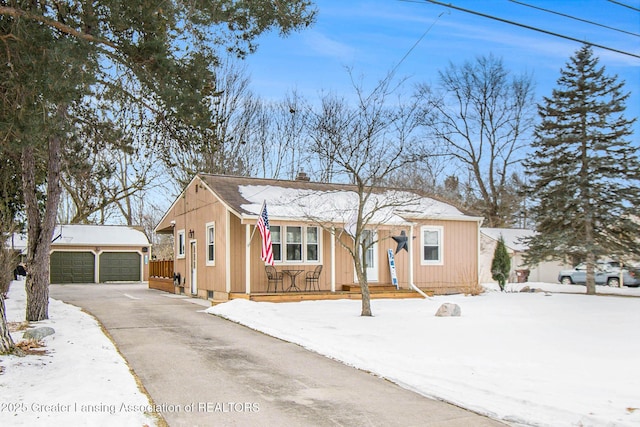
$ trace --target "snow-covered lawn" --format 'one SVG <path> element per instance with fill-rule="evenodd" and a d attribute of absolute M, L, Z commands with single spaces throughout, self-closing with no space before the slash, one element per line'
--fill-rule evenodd
<path fill-rule="evenodd" d="M 0 426 L 133 426 L 156 425 L 155 419 L 144 413 L 151 409 L 147 396 L 140 391 L 126 363 L 113 344 L 104 334 L 96 320 L 76 307 L 51 299 L 49 306 L 49 320 L 31 324 L 36 327 L 48 326 L 56 330 L 55 334 L 44 338 L 44 355 L 10 356 L 0 356 L 0 366 L 4 368 L 0 376 Z M 8 322 L 20 322 L 24 321 L 26 301 L 23 281 L 14 281 L 11 286 L 9 296 L 6 302 Z M 15 342 L 22 340 L 23 330 L 11 334 Z"/>
<path fill-rule="evenodd" d="M 503 293 L 492 291 L 476 297 L 455 296 L 437 297 L 427 300 L 372 300 L 374 318 L 360 318 L 360 300 L 312 301 L 293 303 L 260 303 L 236 300 L 210 308 L 207 312 L 224 317 L 381 376 L 424 395 L 442 399 L 515 425 L 552 426 L 640 426 L 640 299 L 620 296 L 585 296 L 585 287 L 529 283 L 529 287 L 545 289 L 555 293 Z M 454 302 L 462 308 L 462 316 L 447 318 L 433 316 L 443 302 Z M 598 292 L 640 296 L 640 290 L 598 287 Z M 523 285 L 509 285 L 509 291 L 518 290 Z"/>
<path fill-rule="evenodd" d="M 374 318 L 360 318 L 360 302 L 347 300 L 271 304 L 236 300 L 206 310 L 382 376 L 427 396 L 443 399 L 516 425 L 561 426 L 640 426 L 640 298 L 575 295 L 584 292 L 584 287 L 543 284 L 528 284 L 554 293 L 509 293 L 489 292 L 477 297 L 451 296 L 420 300 L 372 300 Z M 36 326 L 52 326 L 57 333 L 44 339 L 46 355 L 24 357 L 0 356 L 0 365 L 5 369 L 0 375 L 0 426 L 33 425 L 155 425 L 155 420 L 144 413 L 150 407 L 147 397 L 140 392 L 125 362 L 93 318 L 74 307 L 52 299 L 49 308 L 50 319 Z M 21 321 L 24 316 L 24 282 L 14 282 L 7 303 L 9 321 Z M 440 319 L 433 314 L 444 301 L 461 305 L 462 317 Z M 599 292 L 640 296 L 639 289 L 598 288 Z M 22 332 L 12 334 L 15 340 L 21 339 Z M 512 292 L 523 285 L 509 285 Z"/>

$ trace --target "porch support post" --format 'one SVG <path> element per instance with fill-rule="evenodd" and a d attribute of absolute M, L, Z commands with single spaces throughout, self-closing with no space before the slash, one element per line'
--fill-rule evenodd
<path fill-rule="evenodd" d="M 245 275 L 246 279 L 245 288 L 246 288 L 245 293 L 250 296 L 251 293 L 251 288 L 250 265 L 250 254 L 251 250 L 250 243 L 251 241 L 250 224 L 246 224 L 245 229 L 246 248 L 245 253 Z"/>
<path fill-rule="evenodd" d="M 336 261 L 336 257 L 335 253 L 336 249 L 336 237 L 337 239 L 335 227 L 332 227 L 331 236 L 332 234 L 331 243 L 331 281 L 331 291 L 333 294 L 336 290 L 336 267 L 335 269 Z"/>
<path fill-rule="evenodd" d="M 409 233 L 409 246 L 410 248 L 408 260 L 408 270 L 409 268 L 408 277 L 408 289 L 412 289 L 412 285 L 414 284 L 414 245 L 415 247 L 414 240 L 414 224 L 411 223 Z"/>

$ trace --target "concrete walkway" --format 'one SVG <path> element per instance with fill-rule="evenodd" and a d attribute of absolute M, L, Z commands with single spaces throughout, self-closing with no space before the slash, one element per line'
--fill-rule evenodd
<path fill-rule="evenodd" d="M 81 307 L 99 319 L 110 334 L 171 427 L 186 426 L 462 426 L 499 426 L 503 424 L 451 405 L 423 397 L 372 375 L 347 366 L 294 345 L 202 312 L 205 301 L 181 297 L 149 289 L 144 285 L 51 285 L 49 296 Z"/>

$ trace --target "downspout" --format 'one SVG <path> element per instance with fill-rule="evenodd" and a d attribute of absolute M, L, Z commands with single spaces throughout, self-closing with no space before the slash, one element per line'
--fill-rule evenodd
<path fill-rule="evenodd" d="M 431 298 L 414 284 L 414 228 L 415 224 L 413 222 L 410 226 L 409 235 L 409 239 L 411 251 L 410 250 L 408 263 L 409 267 L 409 287 L 421 295 L 424 299 L 429 299 Z"/>
<path fill-rule="evenodd" d="M 226 217 L 225 234 L 226 238 L 225 247 L 225 252 L 226 256 L 225 263 L 225 290 L 228 295 L 231 291 L 231 238 L 230 240 L 231 232 L 231 224 L 230 226 L 231 218 L 230 210 L 226 209 Z"/>
<path fill-rule="evenodd" d="M 415 224 L 411 223 L 409 231 L 409 245 L 407 246 L 411 248 L 408 258 L 408 267 L 409 271 L 408 277 L 409 289 L 415 287 L 414 282 L 414 259 L 413 261 L 414 253 L 414 228 Z"/>

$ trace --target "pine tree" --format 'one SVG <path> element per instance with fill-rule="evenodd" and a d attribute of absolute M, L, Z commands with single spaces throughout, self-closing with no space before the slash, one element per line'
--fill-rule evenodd
<path fill-rule="evenodd" d="M 501 235 L 494 251 L 494 255 L 491 266 L 492 278 L 498 281 L 501 291 L 504 291 L 506 282 L 511 268 L 511 261 L 507 251 L 503 237 Z"/>
<path fill-rule="evenodd" d="M 594 269 L 597 258 L 605 256 L 627 256 L 640 254 L 638 239 L 640 228 L 634 211 L 640 202 L 640 162 L 637 155 L 637 148 L 630 144 L 631 126 L 635 119 L 629 120 L 624 117 L 625 103 L 630 94 L 623 92 L 624 83 L 615 76 L 608 76 L 589 46 L 585 45 L 575 53 L 563 69 L 550 98 L 544 98 L 543 104 L 538 107 L 541 121 L 536 130 L 533 146 L 535 151 L 525 166 L 531 179 L 526 193 L 537 202 L 532 209 L 538 234 L 528 241 L 527 263 L 532 265 L 547 259 L 579 259 L 587 262 L 587 294 L 595 294 L 595 282 Z"/>

